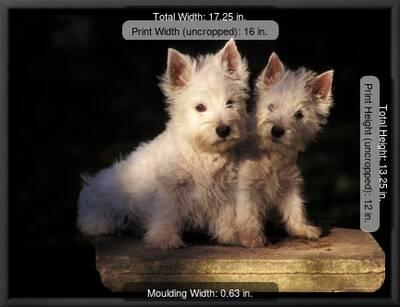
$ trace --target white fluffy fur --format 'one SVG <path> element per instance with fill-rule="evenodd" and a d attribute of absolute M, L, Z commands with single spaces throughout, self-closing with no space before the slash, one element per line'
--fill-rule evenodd
<path fill-rule="evenodd" d="M 181 239 L 182 231 L 189 228 L 195 228 L 207 231 L 220 243 L 229 244 L 235 242 L 235 194 L 238 165 L 236 147 L 246 136 L 245 122 L 246 118 L 245 104 L 248 94 L 248 74 L 246 61 L 241 58 L 234 41 L 230 40 L 218 53 L 197 58 L 184 55 L 173 49 L 169 49 L 167 69 L 160 85 L 167 98 L 167 108 L 171 117 L 165 130 L 153 140 L 140 146 L 126 158 L 99 172 L 93 178 L 84 178 L 85 183 L 79 197 L 78 226 L 82 232 L 89 235 L 108 234 L 121 231 L 132 225 L 143 230 L 145 243 L 151 247 L 164 248 L 176 248 L 184 245 Z M 221 125 L 230 125 L 231 131 L 228 137 L 222 138 L 217 135 L 216 128 Z M 196 110 L 196 106 L 201 103 L 207 109 L 201 113 Z M 227 105 L 227 100 L 231 100 L 232 105 Z"/>
<path fill-rule="evenodd" d="M 332 103 L 331 88 L 333 71 L 329 71 L 318 76 L 314 73 L 303 68 L 295 71 L 287 70 L 279 59 L 277 55 L 273 52 L 265 69 L 258 78 L 256 85 L 256 107 L 249 120 L 250 135 L 247 144 L 243 147 L 238 182 L 237 211 L 236 221 L 239 244 L 248 247 L 259 247 L 268 242 L 264 235 L 264 223 L 269 210 L 274 207 L 280 212 L 283 224 L 289 235 L 303 237 L 311 239 L 318 238 L 321 233 L 320 229 L 314 226 L 307 220 L 301 190 L 302 178 L 296 163 L 298 152 L 304 150 L 306 143 L 313 139 L 328 116 Z M 272 126 L 280 126 L 286 131 L 280 138 L 274 138 L 271 132 Z M 298 111 L 302 114 L 303 118 L 295 118 Z"/>

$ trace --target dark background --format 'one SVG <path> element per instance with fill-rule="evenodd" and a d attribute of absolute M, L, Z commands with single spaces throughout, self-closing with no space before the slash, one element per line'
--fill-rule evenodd
<path fill-rule="evenodd" d="M 132 151 L 140 142 L 153 138 L 162 131 L 168 118 L 163 106 L 163 97 L 157 85 L 158 79 L 166 67 L 167 48 L 172 47 L 192 55 L 217 51 L 224 45 L 224 41 L 124 41 L 121 34 L 122 23 L 128 19 L 152 19 L 151 10 L 68 10 L 12 10 L 10 18 L 10 154 L 10 259 L 11 297 L 101 297 L 114 295 L 103 287 L 96 271 L 94 247 L 76 230 L 76 204 L 81 185 L 79 173 L 94 172 L 109 165 L 116 159 Z M 248 58 L 253 79 L 260 73 L 272 51 L 276 51 L 283 62 L 291 68 L 304 66 L 320 72 L 333 68 L 335 105 L 327 125 L 315 143 L 311 144 L 300 158 L 300 164 L 305 180 L 305 195 L 308 201 L 308 211 L 311 218 L 331 225 L 359 228 L 359 78 L 364 75 L 376 75 L 381 81 L 382 100 L 389 102 L 390 42 L 390 12 L 386 10 L 286 10 L 240 9 L 248 19 L 274 19 L 280 24 L 280 35 L 277 41 L 236 41 L 240 52 Z M 374 235 L 385 251 L 389 263 L 389 203 L 381 205 L 381 229 Z M 383 288 L 376 293 L 363 295 L 387 295 L 389 271 Z"/>

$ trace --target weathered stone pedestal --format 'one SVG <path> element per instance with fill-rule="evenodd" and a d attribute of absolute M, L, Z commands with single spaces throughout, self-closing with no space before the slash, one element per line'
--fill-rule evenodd
<path fill-rule="evenodd" d="M 100 273 L 103 285 L 114 292 L 138 291 L 135 285 L 153 283 L 193 283 L 244 282 L 249 283 L 249 288 L 258 291 L 301 292 L 335 292 L 354 291 L 372 292 L 380 288 L 385 278 L 385 267 L 384 252 L 370 234 L 354 229 L 333 228 L 328 235 L 314 241 L 292 238 L 285 238 L 268 247 L 256 249 L 220 246 L 213 244 L 192 245 L 186 248 L 175 250 L 146 249 L 140 240 L 130 237 L 97 237 L 96 242 L 97 268 Z"/>

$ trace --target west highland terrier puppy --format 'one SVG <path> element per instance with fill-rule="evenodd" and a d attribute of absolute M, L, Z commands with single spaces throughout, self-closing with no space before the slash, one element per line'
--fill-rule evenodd
<path fill-rule="evenodd" d="M 236 220 L 239 244 L 248 247 L 260 247 L 267 243 L 267 239 L 264 234 L 264 223 L 269 210 L 274 207 L 281 216 L 284 227 L 289 235 L 311 239 L 315 239 L 321 236 L 320 228 L 313 226 L 307 219 L 301 192 L 302 178 L 296 163 L 298 152 L 304 150 L 306 144 L 313 139 L 326 120 L 333 102 L 331 93 L 333 70 L 328 71 L 318 75 L 311 71 L 303 68 L 293 71 L 286 69 L 277 55 L 273 53 L 270 57 L 267 66 L 258 78 L 256 84 L 256 105 L 249 121 L 250 131 L 247 146 L 243 147 L 243 152 L 239 171 Z"/>
<path fill-rule="evenodd" d="M 182 231 L 186 229 L 201 229 L 206 231 L 220 243 L 231 244 L 235 242 L 235 193 L 237 185 L 238 158 L 236 147 L 246 138 L 246 100 L 248 96 L 248 79 L 247 62 L 239 53 L 234 41 L 230 40 L 218 53 L 194 58 L 169 48 L 167 68 L 161 82 L 161 87 L 166 97 L 167 108 L 170 118 L 165 130 L 153 140 L 140 146 L 126 158 L 101 171 L 91 178 L 84 178 L 85 184 L 79 196 L 78 226 L 83 233 L 90 235 L 108 234 L 123 231 L 133 224 L 143 230 L 145 245 L 158 248 L 176 248 L 184 246 L 181 236 Z"/>

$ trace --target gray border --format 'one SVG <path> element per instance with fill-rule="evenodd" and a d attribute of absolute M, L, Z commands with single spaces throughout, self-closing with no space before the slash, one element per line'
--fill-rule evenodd
<path fill-rule="evenodd" d="M 245 2 L 241 0 L 129 0 L 122 1 L 110 0 L 37 0 L 0 0 L 0 158 L 0 289 L 0 306 L 112 306 L 129 305 L 133 306 L 158 305 L 155 301 L 150 302 L 145 300 L 131 301 L 116 298 L 94 299 L 9 299 L 8 280 L 8 206 L 2 204 L 8 204 L 8 115 L 8 18 L 8 9 L 13 8 L 125 8 L 129 6 L 155 7 L 186 7 L 205 6 L 214 7 L 219 6 L 242 7 L 269 6 L 279 8 L 392 8 L 392 68 L 391 72 L 393 83 L 392 143 L 392 152 L 399 153 L 399 143 L 398 136 L 400 123 L 394 119 L 400 119 L 399 74 L 399 23 L 400 9 L 399 0 L 327 0 L 318 2 L 314 0 L 249 0 Z M 354 305 L 365 306 L 394 306 L 399 304 L 400 275 L 398 258 L 400 260 L 398 241 L 399 243 L 399 192 L 396 188 L 399 179 L 398 168 L 399 156 L 393 153 L 393 166 L 394 174 L 392 184 L 392 204 L 393 216 L 391 266 L 391 298 L 375 299 L 363 298 L 350 300 L 346 298 L 281 298 L 262 301 L 245 302 L 249 305 L 310 306 L 308 305 L 347 306 L 352 301 Z M 219 302 L 214 305 L 224 306 L 241 305 L 243 302 Z M 210 305 L 212 302 L 190 302 L 190 305 Z M 185 304 L 171 301 L 162 304 L 172 306 Z"/>
<path fill-rule="evenodd" d="M 399 85 L 400 63 L 399 59 L 400 55 L 400 42 L 399 38 L 400 32 L 400 2 L 396 1 L 395 5 L 392 8 L 392 21 L 391 46 L 392 50 L 391 61 L 392 91 L 392 105 L 393 109 L 392 118 L 392 143 L 393 145 L 392 150 L 393 154 L 392 163 L 393 172 L 392 181 L 392 191 L 393 195 L 392 202 L 392 216 L 393 214 L 391 245 L 392 250 L 391 255 L 391 276 L 392 282 L 391 287 L 392 299 L 396 304 L 400 305 L 400 267 L 399 263 L 400 257 L 399 249 L 400 235 L 400 219 L 399 196 L 399 154 L 400 104 L 400 94 Z"/>
<path fill-rule="evenodd" d="M 4 4 L 0 2 L 0 159 L 0 241 L 0 306 L 2 306 L 8 296 L 8 213 L 8 14 L 7 9 Z"/>
<path fill-rule="evenodd" d="M 339 8 L 343 9 L 348 8 L 393 8 L 399 0 L 326 0 L 322 1 L 308 0 L 249 0 L 245 1 L 241 0 L 155 0 L 79 0 L 0 0 L 7 8 L 125 8 L 129 6 L 158 7 L 198 7 L 203 6 L 214 7 L 218 6 L 229 7 L 243 7 L 268 6 L 276 8 Z"/>

